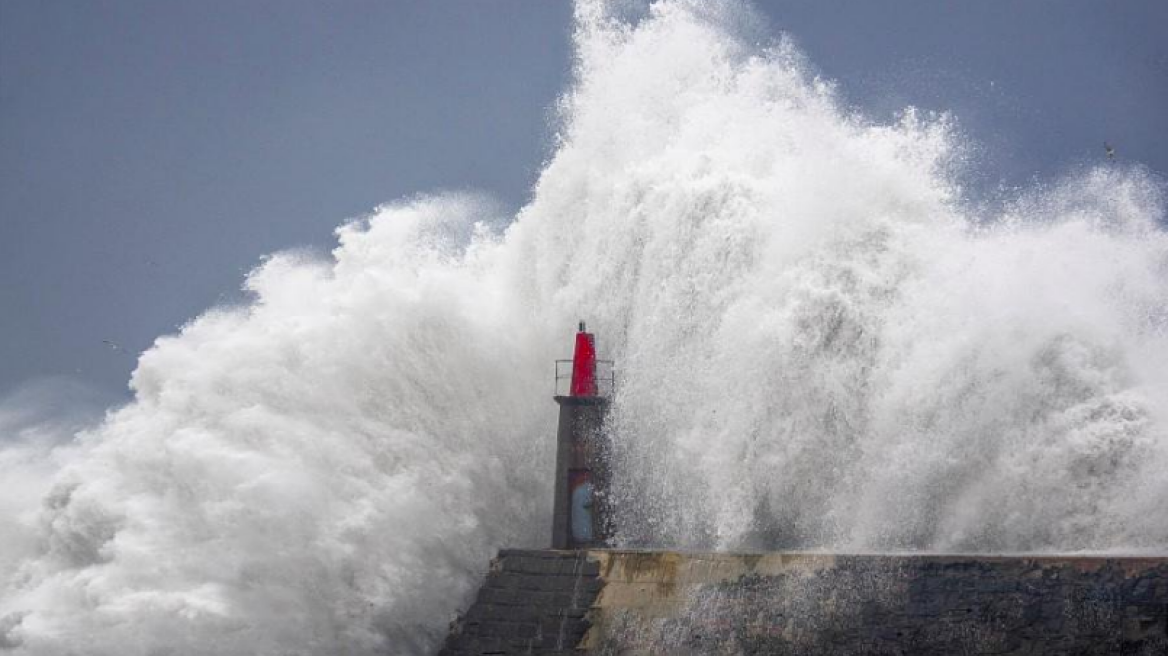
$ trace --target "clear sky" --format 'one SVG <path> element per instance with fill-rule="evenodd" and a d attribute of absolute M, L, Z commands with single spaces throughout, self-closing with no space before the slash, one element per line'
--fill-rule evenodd
<path fill-rule="evenodd" d="M 551 145 L 550 109 L 570 76 L 570 4 L 543 0 L 380 1 L 228 0 L 0 0 L 0 398 L 34 387 L 55 386 L 69 394 L 123 398 L 136 353 L 213 304 L 239 302 L 242 277 L 266 253 L 293 247 L 329 249 L 334 226 L 381 203 L 420 192 L 465 188 L 485 190 L 515 209 L 523 203 Z M 979 147 L 970 181 L 975 192 L 1032 184 L 1102 160 L 1104 140 L 1114 143 L 1119 158 L 1168 174 L 1168 2 L 1047 0 L 847 2 L 816 0 L 756 1 L 768 33 L 789 32 L 821 75 L 836 80 L 844 100 L 875 119 L 886 119 L 907 105 L 950 111 Z"/>

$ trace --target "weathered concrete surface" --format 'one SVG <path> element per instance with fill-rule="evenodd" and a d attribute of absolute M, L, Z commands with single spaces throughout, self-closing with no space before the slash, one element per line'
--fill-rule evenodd
<path fill-rule="evenodd" d="M 597 550 L 585 552 L 501 551 L 478 599 L 447 644 L 444 654 L 542 654 L 546 653 L 671 654 L 1017 654 L 1168 654 L 1168 558 L 787 554 L 715 554 Z"/>
<path fill-rule="evenodd" d="M 456 621 L 440 655 L 447 656 L 470 654 L 574 654 L 590 625 L 586 616 L 592 609 L 603 583 L 600 577 L 600 564 L 586 551 L 542 551 L 502 550 L 492 563 L 485 581 L 473 605 Z"/>

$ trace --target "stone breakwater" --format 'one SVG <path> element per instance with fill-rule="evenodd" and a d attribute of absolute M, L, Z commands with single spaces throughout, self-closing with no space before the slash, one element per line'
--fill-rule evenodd
<path fill-rule="evenodd" d="M 502 550 L 494 561 L 476 600 L 454 624 L 441 654 L 797 654 L 801 655 L 986 654 L 1121 654 L 1162 655 L 1168 652 L 1168 558 L 1134 557 L 840 555 L 805 553 L 724 554 L 601 550 L 579 551 Z"/>

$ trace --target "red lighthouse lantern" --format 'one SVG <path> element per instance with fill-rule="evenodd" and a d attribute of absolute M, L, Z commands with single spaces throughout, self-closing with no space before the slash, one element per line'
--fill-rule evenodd
<path fill-rule="evenodd" d="M 597 396 L 595 339 L 593 334 L 586 332 L 584 322 L 580 322 L 579 331 L 576 335 L 574 354 L 572 364 L 570 395 L 576 397 L 584 397 Z"/>

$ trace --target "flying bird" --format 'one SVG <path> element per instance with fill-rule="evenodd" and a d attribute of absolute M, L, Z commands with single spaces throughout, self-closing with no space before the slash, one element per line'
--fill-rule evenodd
<path fill-rule="evenodd" d="M 1110 143 L 1105 142 L 1104 145 L 1107 157 L 1109 160 L 1113 160 L 1115 156 L 1115 151 L 1114 147 L 1109 144 Z"/>

